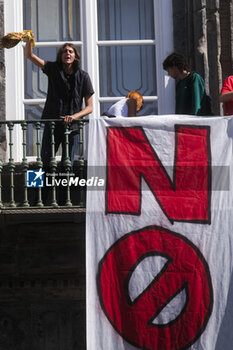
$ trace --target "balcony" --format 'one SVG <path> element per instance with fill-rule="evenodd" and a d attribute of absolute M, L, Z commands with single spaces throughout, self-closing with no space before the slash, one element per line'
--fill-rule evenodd
<path fill-rule="evenodd" d="M 14 121 L 0 121 L 0 127 L 5 128 L 8 135 L 8 156 L 6 160 L 0 159 L 0 209 L 5 211 L 9 210 L 46 209 L 52 209 L 85 208 L 85 186 L 77 186 L 77 178 L 82 179 L 86 179 L 86 162 L 84 159 L 84 126 L 89 120 L 78 120 L 74 122 L 78 124 L 79 142 L 78 159 L 75 161 L 72 170 L 69 155 L 69 128 L 65 128 L 65 156 L 62 166 L 59 157 L 55 155 L 55 139 L 54 132 L 56 123 L 63 123 L 63 120 L 57 120 L 24 121 L 26 120 Z M 43 175 L 44 182 L 47 186 L 42 186 L 35 183 L 29 184 L 29 176 L 32 171 L 43 172 L 43 165 L 41 157 L 41 140 L 42 130 L 45 124 L 49 124 L 51 131 L 51 156 L 49 164 L 49 172 Z M 15 144 L 14 139 L 14 134 L 16 127 L 21 137 L 21 144 Z M 21 151 L 22 157 L 21 161 L 15 162 L 13 156 L 16 149 Z M 33 157 L 28 157 L 29 144 L 33 153 Z M 32 132 L 33 134 L 33 145 L 32 142 Z"/>
<path fill-rule="evenodd" d="M 7 159 L 0 159 L 0 248 L 1 254 L 0 271 L 0 299 L 1 321 L 5 320 L 6 324 L 14 325 L 4 335 L 3 346 L 5 350 L 12 344 L 14 349 L 36 349 L 41 350 L 46 348 L 77 349 L 86 350 L 85 329 L 85 198 L 86 188 L 79 186 L 65 186 L 62 191 L 55 184 L 48 187 L 27 187 L 27 171 L 43 169 L 41 154 L 41 137 L 44 124 L 49 122 L 51 129 L 50 184 L 60 172 L 61 166 L 60 157 L 55 155 L 54 132 L 55 125 L 64 121 L 52 120 L 42 121 L 0 121 L 0 127 L 5 129 L 7 136 Z M 86 163 L 84 159 L 84 127 L 87 120 L 77 121 L 79 128 L 79 153 L 72 170 L 68 151 L 69 147 L 69 130 L 65 129 L 65 158 L 63 166 L 63 180 L 68 181 L 73 173 L 80 178 L 85 178 L 86 170 Z M 13 160 L 16 153 L 22 155 L 20 161 Z M 21 141 L 16 143 L 15 138 L 16 131 Z M 59 202 L 62 193 L 63 203 Z M 42 331 L 38 333 L 39 326 Z"/>

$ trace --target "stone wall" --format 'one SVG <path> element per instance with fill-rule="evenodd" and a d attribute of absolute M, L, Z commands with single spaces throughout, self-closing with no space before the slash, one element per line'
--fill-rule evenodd
<path fill-rule="evenodd" d="M 222 68 L 222 76 L 224 81 L 227 76 L 228 76 L 233 74 L 233 4 L 231 0 L 221 0 L 219 1 L 220 5 L 220 18 L 221 40 L 221 51 L 220 60 Z"/>
<path fill-rule="evenodd" d="M 207 92 L 211 95 L 214 114 L 217 115 L 222 114 L 222 110 L 218 98 L 222 83 L 226 76 L 232 74 L 233 58 L 233 5 L 231 0 L 197 0 L 193 1 L 173 0 L 174 40 L 174 45 L 175 51 L 182 53 L 187 57 L 193 70 L 197 71 L 204 78 Z"/>
<path fill-rule="evenodd" d="M 0 214 L 0 350 L 83 350 L 86 348 L 85 315 L 85 212 L 76 212 L 71 210 L 59 211 L 49 209 L 42 211 L 10 211 Z"/>
<path fill-rule="evenodd" d="M 5 66 L 4 49 L 0 47 L 0 102 L 0 121 L 6 119 L 5 116 Z M 0 159 L 5 159 L 6 147 L 6 138 L 5 127 L 1 127 L 0 130 Z M 4 0 L 0 0 L 0 36 L 1 38 L 4 34 Z"/>

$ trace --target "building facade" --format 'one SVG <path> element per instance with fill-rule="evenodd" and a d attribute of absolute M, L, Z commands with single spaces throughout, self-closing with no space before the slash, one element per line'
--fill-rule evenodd
<path fill-rule="evenodd" d="M 162 62 L 169 53 L 176 51 L 186 55 L 193 69 L 204 77 L 207 92 L 211 95 L 214 115 L 221 115 L 222 111 L 218 101 L 218 96 L 223 80 L 232 73 L 232 1 L 202 0 L 189 1 L 175 0 L 120 1 L 98 0 L 62 1 L 54 0 L 49 2 L 45 1 L 10 0 L 1 2 L 1 34 L 26 29 L 32 29 L 35 35 L 36 44 L 35 53 L 46 60 L 55 60 L 56 52 L 61 43 L 72 41 L 77 45 L 81 54 L 82 66 L 91 76 L 95 92 L 93 117 L 99 117 L 114 102 L 132 90 L 137 90 L 144 96 L 145 104 L 141 114 L 146 115 L 166 114 L 174 112 L 174 83 L 162 69 Z M 39 120 L 48 87 L 45 75 L 24 58 L 24 46 L 20 44 L 13 49 L 5 50 L 1 49 L 1 120 Z M 28 146 L 27 152 L 29 157 L 34 155 L 33 144 L 33 129 L 28 131 Z M 18 143 L 22 143 L 20 132 L 16 127 L 14 131 L 14 138 Z M 23 158 L 19 147 L 14 150 L 14 158 L 19 161 Z M 2 152 L 6 151 L 4 136 L 1 136 Z"/>
<path fill-rule="evenodd" d="M 55 60 L 56 52 L 61 43 L 72 41 L 80 50 L 83 68 L 90 74 L 95 91 L 93 116 L 98 117 L 114 102 L 132 90 L 137 90 L 144 96 L 145 104 L 141 114 L 146 115 L 166 114 L 174 112 L 174 83 L 162 69 L 162 62 L 169 53 L 176 51 L 186 55 L 193 69 L 204 77 L 207 92 L 211 95 L 214 115 L 222 115 L 222 110 L 217 99 L 223 81 L 232 71 L 232 1 L 202 0 L 189 1 L 175 0 L 119 1 L 98 0 L 62 1 L 55 0 L 48 2 L 44 0 L 37 1 L 17 0 L 2 1 L 1 0 L 1 34 L 26 29 L 32 29 L 35 35 L 36 44 L 35 53 L 46 60 Z M 1 51 L 0 81 L 1 85 L 1 120 L 39 120 L 48 87 L 45 75 L 24 58 L 24 46 L 20 44 L 13 49 Z M 33 129 L 28 131 L 28 147 L 27 152 L 29 157 L 34 155 L 33 144 Z M 1 129 L 1 152 L 5 155 L 6 149 L 5 132 Z M 19 162 L 22 158 L 22 151 L 17 146 L 14 151 L 14 158 Z M 16 127 L 14 137 L 17 143 L 22 143 L 20 132 Z"/>
<path fill-rule="evenodd" d="M 223 80 L 233 72 L 233 0 L 43 0 L 0 0 L 0 32 L 1 36 L 9 32 L 32 29 L 35 34 L 36 45 L 35 52 L 46 60 L 55 60 L 57 48 L 64 42 L 74 42 L 81 52 L 82 68 L 89 72 L 95 89 L 93 117 L 99 118 L 109 105 L 124 96 L 131 90 L 137 90 L 144 96 L 145 105 L 140 114 L 151 115 L 174 113 L 174 83 L 162 69 L 162 62 L 167 55 L 174 51 L 185 54 L 194 70 L 204 77 L 207 92 L 211 95 L 214 115 L 222 115 L 222 110 L 218 98 Z M 68 350 L 85 350 L 85 212 L 71 210 L 46 212 L 38 210 L 33 212 L 25 210 L 0 212 L 0 249 L 1 253 L 0 266 L 0 348 L 6 350 Z M 23 43 L 10 50 L 0 48 L 0 121 L 39 120 L 46 94 L 47 82 L 43 73 L 25 60 Z M 9 158 L 9 137 L 8 132 L 3 125 L 0 130 L 0 156 L 4 164 Z M 12 156 L 17 163 L 22 161 L 22 132 L 15 127 L 13 137 L 15 145 Z M 225 344 L 223 340 L 232 336 L 232 331 L 227 333 L 230 322 L 226 319 L 221 332 L 217 349 L 231 350 L 229 346 L 233 340 Z M 35 151 L 33 147 L 35 139 L 34 130 L 30 129 L 27 134 L 27 156 L 29 161 L 35 160 Z"/>

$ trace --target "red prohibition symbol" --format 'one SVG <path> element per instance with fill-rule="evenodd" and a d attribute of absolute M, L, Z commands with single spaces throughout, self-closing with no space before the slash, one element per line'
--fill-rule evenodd
<path fill-rule="evenodd" d="M 110 248 L 100 262 L 97 280 L 99 296 L 102 308 L 115 330 L 127 341 L 140 349 L 153 350 L 182 350 L 187 349 L 198 339 L 205 329 L 211 314 L 213 306 L 213 292 L 210 273 L 207 262 L 196 246 L 184 236 L 155 226 L 151 226 L 138 231 L 125 235 Z M 151 255 L 160 255 L 167 258 L 167 262 L 162 270 L 142 293 L 132 302 L 129 295 L 129 281 L 133 272 L 142 259 Z M 152 322 L 172 299 L 183 289 L 186 294 L 186 301 L 179 315 L 173 320 L 166 324 L 156 324 Z"/>

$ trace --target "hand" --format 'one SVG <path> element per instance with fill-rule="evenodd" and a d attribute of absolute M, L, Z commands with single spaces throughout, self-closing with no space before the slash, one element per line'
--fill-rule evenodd
<path fill-rule="evenodd" d="M 21 33 L 22 39 L 23 40 L 27 42 L 29 42 L 33 45 L 31 46 L 35 46 L 34 33 L 30 30 L 25 30 Z"/>
<path fill-rule="evenodd" d="M 73 120 L 75 119 L 74 116 L 70 115 L 65 115 L 67 116 L 62 116 L 59 118 L 63 119 L 66 126 L 70 126 L 71 125 Z"/>

